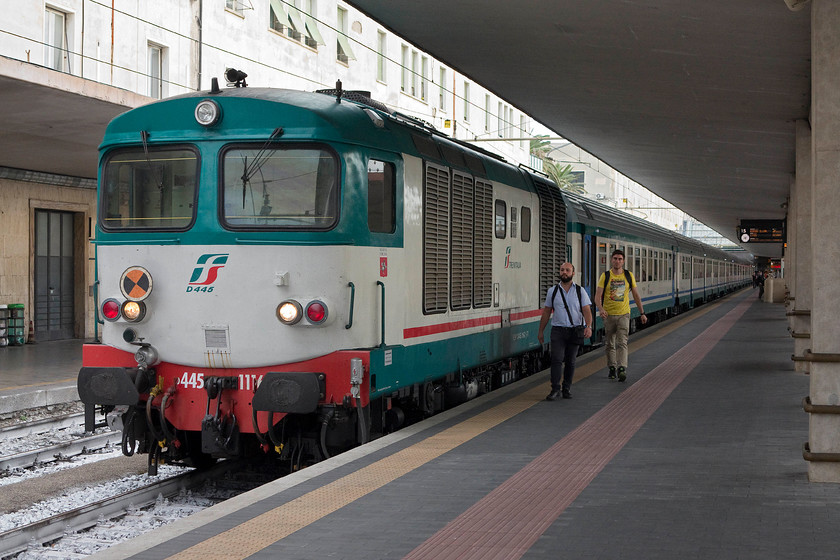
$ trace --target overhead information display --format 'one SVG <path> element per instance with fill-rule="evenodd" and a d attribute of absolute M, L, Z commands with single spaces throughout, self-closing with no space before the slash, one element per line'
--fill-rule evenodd
<path fill-rule="evenodd" d="M 738 229 L 738 237 L 741 242 L 746 243 L 781 243 L 785 242 L 786 237 L 784 220 L 741 220 Z"/>

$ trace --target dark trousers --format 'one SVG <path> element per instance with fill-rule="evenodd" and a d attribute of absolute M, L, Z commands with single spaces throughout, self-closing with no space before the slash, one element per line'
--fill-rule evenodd
<path fill-rule="evenodd" d="M 551 386 L 553 391 L 570 391 L 574 373 L 576 356 L 578 352 L 579 346 L 571 328 L 552 326 L 551 331 Z"/>

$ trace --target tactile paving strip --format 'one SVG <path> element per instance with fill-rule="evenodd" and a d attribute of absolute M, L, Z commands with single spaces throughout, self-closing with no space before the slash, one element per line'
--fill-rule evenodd
<path fill-rule="evenodd" d="M 542 401 L 546 388 L 540 385 L 414 445 L 243 523 L 168 558 L 180 560 L 205 560 L 209 558 L 224 560 L 242 560 L 436 458 Z M 709 306 L 699 313 L 668 325 L 658 333 L 633 344 L 631 349 L 635 351 L 709 312 L 714 306 Z M 604 366 L 602 357 L 576 373 L 576 382 Z M 520 508 L 533 509 L 535 497 L 530 497 L 519 504 Z M 416 558 L 454 558 L 459 556 L 437 556 L 440 552 L 432 552 L 429 556 L 423 555 Z M 557 518 L 556 507 L 549 507 L 543 512 Z M 435 539 L 437 535 L 415 550 L 414 555 Z M 481 557 L 496 557 L 484 548 Z M 533 533 L 535 527 L 522 527 L 524 533 Z M 510 485 L 517 475 L 501 486 L 496 491 Z M 642 382 L 641 380 L 628 388 L 627 393 Z M 545 490 L 538 488 L 534 491 L 539 495 Z M 538 537 L 544 528 L 533 536 Z"/>
<path fill-rule="evenodd" d="M 593 416 L 406 556 L 406 560 L 519 559 L 612 459 L 672 392 L 699 363 L 744 313 L 752 302 L 743 302 L 668 359 L 626 390 Z"/>

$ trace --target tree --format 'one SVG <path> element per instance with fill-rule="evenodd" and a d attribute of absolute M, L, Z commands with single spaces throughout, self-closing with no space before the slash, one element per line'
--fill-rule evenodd
<path fill-rule="evenodd" d="M 580 182 L 577 174 L 572 171 L 572 165 L 568 164 L 562 166 L 550 158 L 548 154 L 552 151 L 551 144 L 546 135 L 539 135 L 531 139 L 530 144 L 530 153 L 535 157 L 542 160 L 543 170 L 562 190 L 566 190 L 578 194 L 585 194 L 585 186 Z"/>
<path fill-rule="evenodd" d="M 568 164 L 562 166 L 549 158 L 543 160 L 543 169 L 549 176 L 561 189 L 582 195 L 586 192 L 583 184 L 578 181 L 578 176 L 572 170 L 572 165 Z"/>
<path fill-rule="evenodd" d="M 545 160 L 548 156 L 548 154 L 551 150 L 551 144 L 547 135 L 539 135 L 530 139 L 530 154 L 541 160 Z"/>

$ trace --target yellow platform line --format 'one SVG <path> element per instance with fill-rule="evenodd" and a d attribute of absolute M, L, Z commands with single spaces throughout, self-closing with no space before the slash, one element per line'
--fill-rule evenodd
<path fill-rule="evenodd" d="M 540 385 L 506 400 L 494 407 L 396 453 L 247 521 L 170 557 L 177 560 L 205 560 L 209 558 L 221 560 L 242 560 L 376 490 L 470 440 L 533 406 L 544 399 L 545 387 Z M 675 330 L 715 309 L 722 302 L 718 302 L 685 318 L 677 320 L 640 340 L 632 342 L 628 351 L 634 352 L 666 336 Z M 604 367 L 605 356 L 586 364 L 575 381 L 588 377 Z"/>

